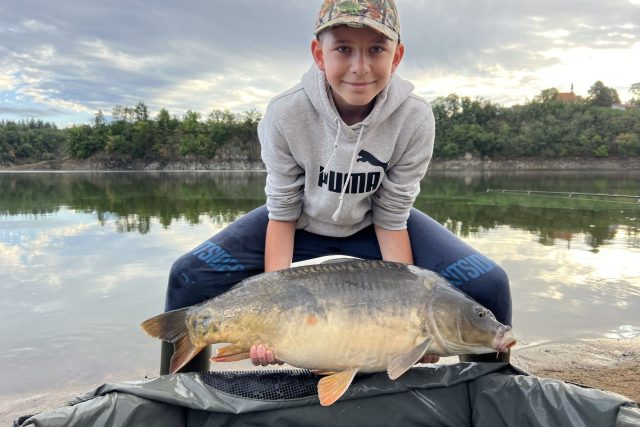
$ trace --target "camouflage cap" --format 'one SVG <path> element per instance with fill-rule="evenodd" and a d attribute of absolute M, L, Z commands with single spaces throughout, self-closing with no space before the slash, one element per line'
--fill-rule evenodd
<path fill-rule="evenodd" d="M 380 32 L 393 41 L 398 41 L 400 37 L 400 27 L 396 5 L 394 0 L 324 0 L 317 19 L 314 34 L 317 35 L 324 30 L 330 27 L 341 25 L 345 25 L 358 28 L 369 27 Z"/>

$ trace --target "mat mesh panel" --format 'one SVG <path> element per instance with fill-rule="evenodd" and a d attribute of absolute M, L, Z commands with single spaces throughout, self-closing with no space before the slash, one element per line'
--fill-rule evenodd
<path fill-rule="evenodd" d="M 245 398 L 264 400 L 286 400 L 313 396 L 317 394 L 317 384 L 319 377 L 307 371 L 279 370 L 277 371 L 242 372 L 237 371 L 223 372 L 203 372 L 198 374 L 202 382 L 215 389 L 226 393 Z"/>
<path fill-rule="evenodd" d="M 308 371 L 300 370 L 270 370 L 268 371 L 252 371 L 204 372 L 198 373 L 200 380 L 205 384 L 215 389 L 225 393 L 244 398 L 264 400 L 284 400 L 302 398 L 317 395 L 317 383 L 321 377 Z M 371 375 L 357 375 L 353 383 L 358 383 Z"/>

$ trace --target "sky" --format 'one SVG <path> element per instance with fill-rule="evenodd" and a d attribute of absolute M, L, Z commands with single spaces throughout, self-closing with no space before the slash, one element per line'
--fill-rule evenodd
<path fill-rule="evenodd" d="M 191 109 L 207 116 L 213 109 L 228 109 L 236 113 L 253 109 L 263 112 L 270 98 L 296 84 L 312 63 L 310 44 L 320 0 L 106 0 L 0 0 L 0 119 L 41 119 L 62 126 L 89 123 L 100 109 L 108 118 L 115 105 L 133 106 L 142 100 L 154 116 L 163 107 L 179 117 Z M 525 103 L 549 87 L 568 93 L 573 85 L 576 95 L 587 96 L 590 87 L 598 80 L 617 90 L 623 102 L 631 99 L 630 86 L 640 81 L 640 0 L 397 0 L 406 55 L 396 73 L 414 83 L 416 93 L 430 100 L 453 93 L 486 99 L 506 106 Z"/>

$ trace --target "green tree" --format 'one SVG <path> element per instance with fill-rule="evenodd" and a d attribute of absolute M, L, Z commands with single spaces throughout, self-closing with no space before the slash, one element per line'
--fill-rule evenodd
<path fill-rule="evenodd" d="M 633 96 L 634 97 L 630 100 L 630 104 L 640 107 L 640 82 L 631 85 L 630 90 Z"/>
<path fill-rule="evenodd" d="M 205 156 L 207 153 L 207 146 L 206 137 L 202 131 L 202 127 L 200 121 L 200 113 L 190 110 L 185 115 L 180 125 L 180 139 L 179 154 L 184 156 L 188 155 Z"/>
<path fill-rule="evenodd" d="M 606 87 L 602 81 L 598 81 L 592 85 L 588 92 L 589 94 L 587 101 L 592 105 L 604 107 L 611 107 L 612 104 L 616 103 L 620 103 L 620 99 L 618 94 L 616 90 L 612 88 Z"/>
<path fill-rule="evenodd" d="M 174 157 L 176 153 L 176 149 L 174 143 L 174 134 L 176 129 L 179 125 L 179 121 L 175 118 L 172 118 L 169 112 L 163 108 L 160 111 L 156 117 L 155 122 L 156 135 L 153 148 L 153 151 L 163 158 L 168 158 L 170 159 Z"/>
<path fill-rule="evenodd" d="M 640 137 L 638 134 L 630 133 L 625 132 L 617 135 L 614 141 L 615 146 L 618 154 L 624 157 L 628 157 L 633 156 L 640 155 Z"/>
<path fill-rule="evenodd" d="M 106 120 L 102 111 L 100 109 L 96 114 L 94 118 L 94 127 L 97 128 L 101 127 L 106 125 Z"/>
<path fill-rule="evenodd" d="M 550 88 L 548 89 L 542 90 L 540 94 L 535 97 L 533 101 L 539 103 L 543 103 L 556 102 L 559 92 L 556 88 Z"/>
<path fill-rule="evenodd" d="M 148 121 L 149 117 L 148 109 L 146 105 L 141 101 L 139 101 L 136 105 L 133 110 L 134 117 L 136 122 L 144 121 Z"/>
<path fill-rule="evenodd" d="M 87 125 L 80 126 L 74 126 L 67 131 L 66 145 L 70 155 L 77 158 L 83 159 L 87 158 L 96 152 L 104 148 L 105 142 L 95 133 L 93 128 Z"/>

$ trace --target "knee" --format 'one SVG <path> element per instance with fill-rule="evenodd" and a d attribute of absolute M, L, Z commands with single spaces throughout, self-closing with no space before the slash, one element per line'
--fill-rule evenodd
<path fill-rule="evenodd" d="M 496 317 L 497 320 L 506 325 L 512 326 L 512 305 L 509 279 L 507 274 L 504 269 L 498 266 L 489 275 L 487 283 L 490 291 L 490 297 L 489 299 L 491 307 L 489 307 Z"/>
<path fill-rule="evenodd" d="M 214 297 L 229 290 L 232 285 L 241 281 L 255 272 L 236 268 L 238 264 L 224 265 L 220 268 L 214 269 L 193 253 L 189 252 L 176 260 L 170 270 L 164 310 L 169 311 L 197 304 Z"/>
<path fill-rule="evenodd" d="M 191 305 L 188 297 L 195 281 L 193 277 L 194 268 L 192 258 L 188 253 L 179 258 L 172 264 L 169 275 L 165 305 L 165 311 L 179 309 Z"/>
<path fill-rule="evenodd" d="M 170 269 L 169 278 L 169 286 L 175 288 L 182 287 L 188 285 L 190 280 L 189 276 L 189 272 L 193 269 L 192 263 L 192 259 L 191 254 L 186 254 L 175 260 Z"/>
<path fill-rule="evenodd" d="M 497 320 L 503 324 L 511 326 L 512 322 L 512 306 L 509 279 L 507 274 L 501 267 L 497 266 L 492 270 L 484 274 L 481 278 L 460 286 L 460 290 L 466 293 L 493 313 Z"/>
<path fill-rule="evenodd" d="M 498 266 L 490 273 L 490 278 L 494 291 L 496 295 L 510 296 L 510 282 L 507 274 L 504 269 Z"/>

